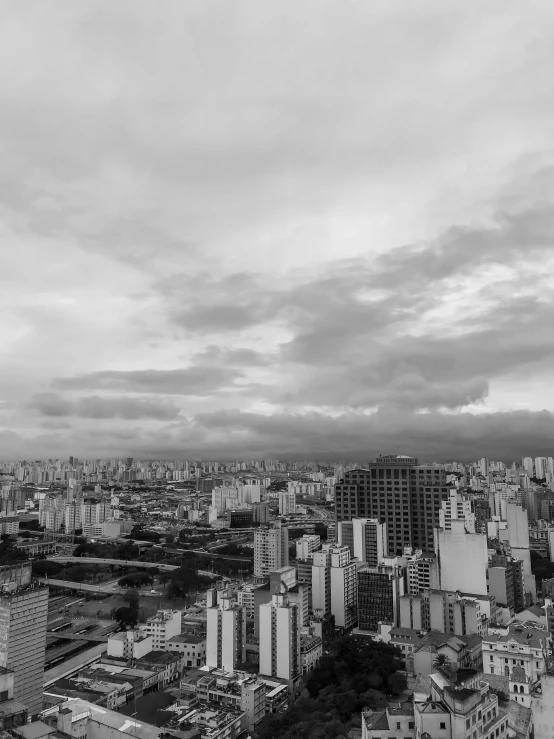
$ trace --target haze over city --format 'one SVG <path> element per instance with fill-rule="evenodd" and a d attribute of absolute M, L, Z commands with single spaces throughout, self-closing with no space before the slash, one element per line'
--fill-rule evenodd
<path fill-rule="evenodd" d="M 0 458 L 9 459 L 56 457 L 217 458 L 294 458 L 367 459 L 381 453 L 409 454 L 428 460 L 516 459 L 552 454 L 553 265 L 554 102 L 550 94 L 554 8 L 550 2 L 488 2 L 476 7 L 457 2 L 347 2 L 298 0 L 294 3 L 214 2 L 203 0 L 153 2 L 5 3 L 0 30 L 2 103 L 0 231 L 4 246 L 1 282 Z"/>

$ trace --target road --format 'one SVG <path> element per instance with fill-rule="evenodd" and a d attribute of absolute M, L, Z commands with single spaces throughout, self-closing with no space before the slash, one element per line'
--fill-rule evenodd
<path fill-rule="evenodd" d="M 60 556 L 54 555 L 47 558 L 56 562 L 69 562 L 79 564 L 103 564 L 116 565 L 124 567 L 145 568 L 157 568 L 164 571 L 172 571 L 178 569 L 179 565 L 171 565 L 155 562 L 129 561 L 116 559 L 94 558 L 80 557 Z"/>

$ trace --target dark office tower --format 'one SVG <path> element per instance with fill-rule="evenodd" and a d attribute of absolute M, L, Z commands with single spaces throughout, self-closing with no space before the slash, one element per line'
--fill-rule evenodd
<path fill-rule="evenodd" d="M 69 463 L 72 467 L 73 466 L 74 460 L 73 456 L 70 456 L 69 459 Z"/>
<path fill-rule="evenodd" d="M 426 551 L 434 551 L 433 529 L 439 525 L 439 512 L 441 501 L 447 497 L 446 472 L 444 466 L 432 465 L 419 465 L 417 458 L 401 455 L 379 457 L 364 468 L 345 472 L 343 482 L 335 484 L 335 505 L 337 522 L 357 518 L 376 518 L 382 523 L 387 523 L 389 556 L 402 555 L 405 546 Z"/>
<path fill-rule="evenodd" d="M 126 465 L 127 469 L 130 469 L 133 463 L 133 457 L 128 457 L 126 461 Z"/>

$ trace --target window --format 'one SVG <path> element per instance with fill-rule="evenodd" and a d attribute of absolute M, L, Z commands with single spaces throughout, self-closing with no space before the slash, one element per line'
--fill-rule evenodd
<path fill-rule="evenodd" d="M 409 722 L 408 724 L 408 728 L 411 730 L 414 729 L 414 722 Z"/>
<path fill-rule="evenodd" d="M 396 722 L 396 729 L 399 730 L 401 729 L 401 724 L 400 722 Z"/>
<path fill-rule="evenodd" d="M 440 728 L 441 730 L 445 730 L 446 728 L 446 723 L 444 722 L 440 722 Z"/>

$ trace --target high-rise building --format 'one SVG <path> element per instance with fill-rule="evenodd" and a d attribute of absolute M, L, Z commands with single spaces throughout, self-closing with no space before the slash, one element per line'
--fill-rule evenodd
<path fill-rule="evenodd" d="M 508 532 L 508 540 L 510 547 L 512 556 L 522 561 L 523 565 L 525 591 L 528 604 L 532 604 L 536 602 L 536 587 L 535 576 L 532 574 L 531 567 L 528 518 L 527 511 L 521 506 L 515 503 L 511 502 L 506 505 L 506 516 Z"/>
<path fill-rule="evenodd" d="M 289 564 L 288 535 L 288 529 L 278 522 L 274 527 L 270 528 L 265 526 L 261 527 L 254 532 L 254 576 L 259 580 L 263 580 L 268 578 L 271 571 L 277 570 Z"/>
<path fill-rule="evenodd" d="M 284 516 L 290 515 L 296 513 L 296 496 L 295 492 L 284 491 L 280 491 L 278 500 L 279 502 L 279 515 Z"/>
<path fill-rule="evenodd" d="M 489 571 L 496 568 L 506 568 L 511 570 L 511 575 L 506 573 L 506 587 L 509 588 L 509 583 L 511 580 L 513 592 L 513 609 L 517 613 L 525 609 L 526 605 L 525 588 L 525 577 L 523 567 L 523 561 L 518 559 L 501 554 L 493 554 L 491 558 Z M 491 595 L 496 595 L 491 587 Z M 510 598 L 507 590 L 506 598 Z M 505 604 L 498 600 L 500 605 Z M 505 603 L 509 608 L 509 603 Z"/>
<path fill-rule="evenodd" d="M 408 549 L 406 553 L 407 565 L 407 592 L 411 594 L 419 594 L 422 590 L 430 588 L 439 589 L 439 577 L 437 557 L 435 552 L 423 552 L 419 550 L 412 554 Z"/>
<path fill-rule="evenodd" d="M 379 565 L 387 555 L 388 540 L 387 533 L 387 525 L 375 519 L 364 519 L 356 518 L 351 521 L 342 521 L 337 524 L 337 536 L 339 546 L 348 546 L 352 557 L 373 567 Z"/>
<path fill-rule="evenodd" d="M 487 589 L 486 574 L 488 561 L 487 538 L 484 534 L 467 533 L 464 520 L 451 520 L 451 531 L 439 528 L 435 530 L 435 550 L 437 557 L 440 589 L 450 591 L 458 591 L 480 595 L 487 595 Z"/>
<path fill-rule="evenodd" d="M 26 705 L 30 716 L 38 713 L 42 707 L 42 699 L 48 608 L 48 587 L 40 585 L 31 579 L 31 564 L 26 563 L 0 567 L 0 666 L 14 671 L 14 699 Z"/>
<path fill-rule="evenodd" d="M 342 482 L 335 485 L 335 504 L 337 521 L 347 521 L 357 518 L 371 518 L 387 524 L 388 552 L 390 556 L 402 554 L 405 546 L 430 552 L 434 545 L 433 529 L 439 525 L 439 512 L 442 500 L 447 497 L 446 471 L 443 465 L 419 465 L 416 458 L 401 455 L 380 457 L 369 464 L 367 468 L 346 471 Z"/>
<path fill-rule="evenodd" d="M 451 520 L 464 520 L 466 530 L 470 533 L 475 533 L 475 515 L 472 510 L 472 504 L 468 497 L 454 488 L 450 488 L 448 495 L 441 503 L 441 507 L 439 511 L 439 527 L 447 530 L 451 530 Z"/>
<path fill-rule="evenodd" d="M 273 595 L 271 602 L 260 605 L 259 609 L 260 627 L 259 650 L 259 670 L 261 675 L 287 680 L 291 689 L 299 678 L 301 674 L 301 663 L 300 630 L 298 623 L 297 605 L 289 602 L 286 592 L 286 586 L 283 586 L 283 592 Z"/>
<path fill-rule="evenodd" d="M 330 550 L 333 545 L 325 544 L 322 549 L 313 553 L 312 572 L 312 611 L 317 617 L 322 618 L 331 614 L 331 594 L 330 563 L 331 559 Z"/>
<path fill-rule="evenodd" d="M 206 663 L 209 667 L 222 668 L 227 671 L 234 671 L 246 658 L 246 607 L 238 605 L 230 590 L 217 591 L 209 590 L 207 596 L 207 610 Z"/>
<path fill-rule="evenodd" d="M 396 563 L 391 565 L 383 564 L 359 569 L 357 573 L 357 613 L 358 629 L 378 632 L 380 622 L 391 622 L 396 627 L 399 623 L 399 599 L 404 593 L 404 578 L 403 567 Z"/>
<path fill-rule="evenodd" d="M 319 535 L 304 534 L 302 538 L 296 540 L 296 559 L 308 559 L 312 557 L 313 553 L 319 549 L 321 545 L 321 540 Z"/>
<path fill-rule="evenodd" d="M 330 578 L 331 600 L 331 613 L 334 617 L 336 628 L 347 632 L 356 624 L 357 616 L 357 563 L 351 561 L 349 548 L 337 546 L 330 549 Z"/>

